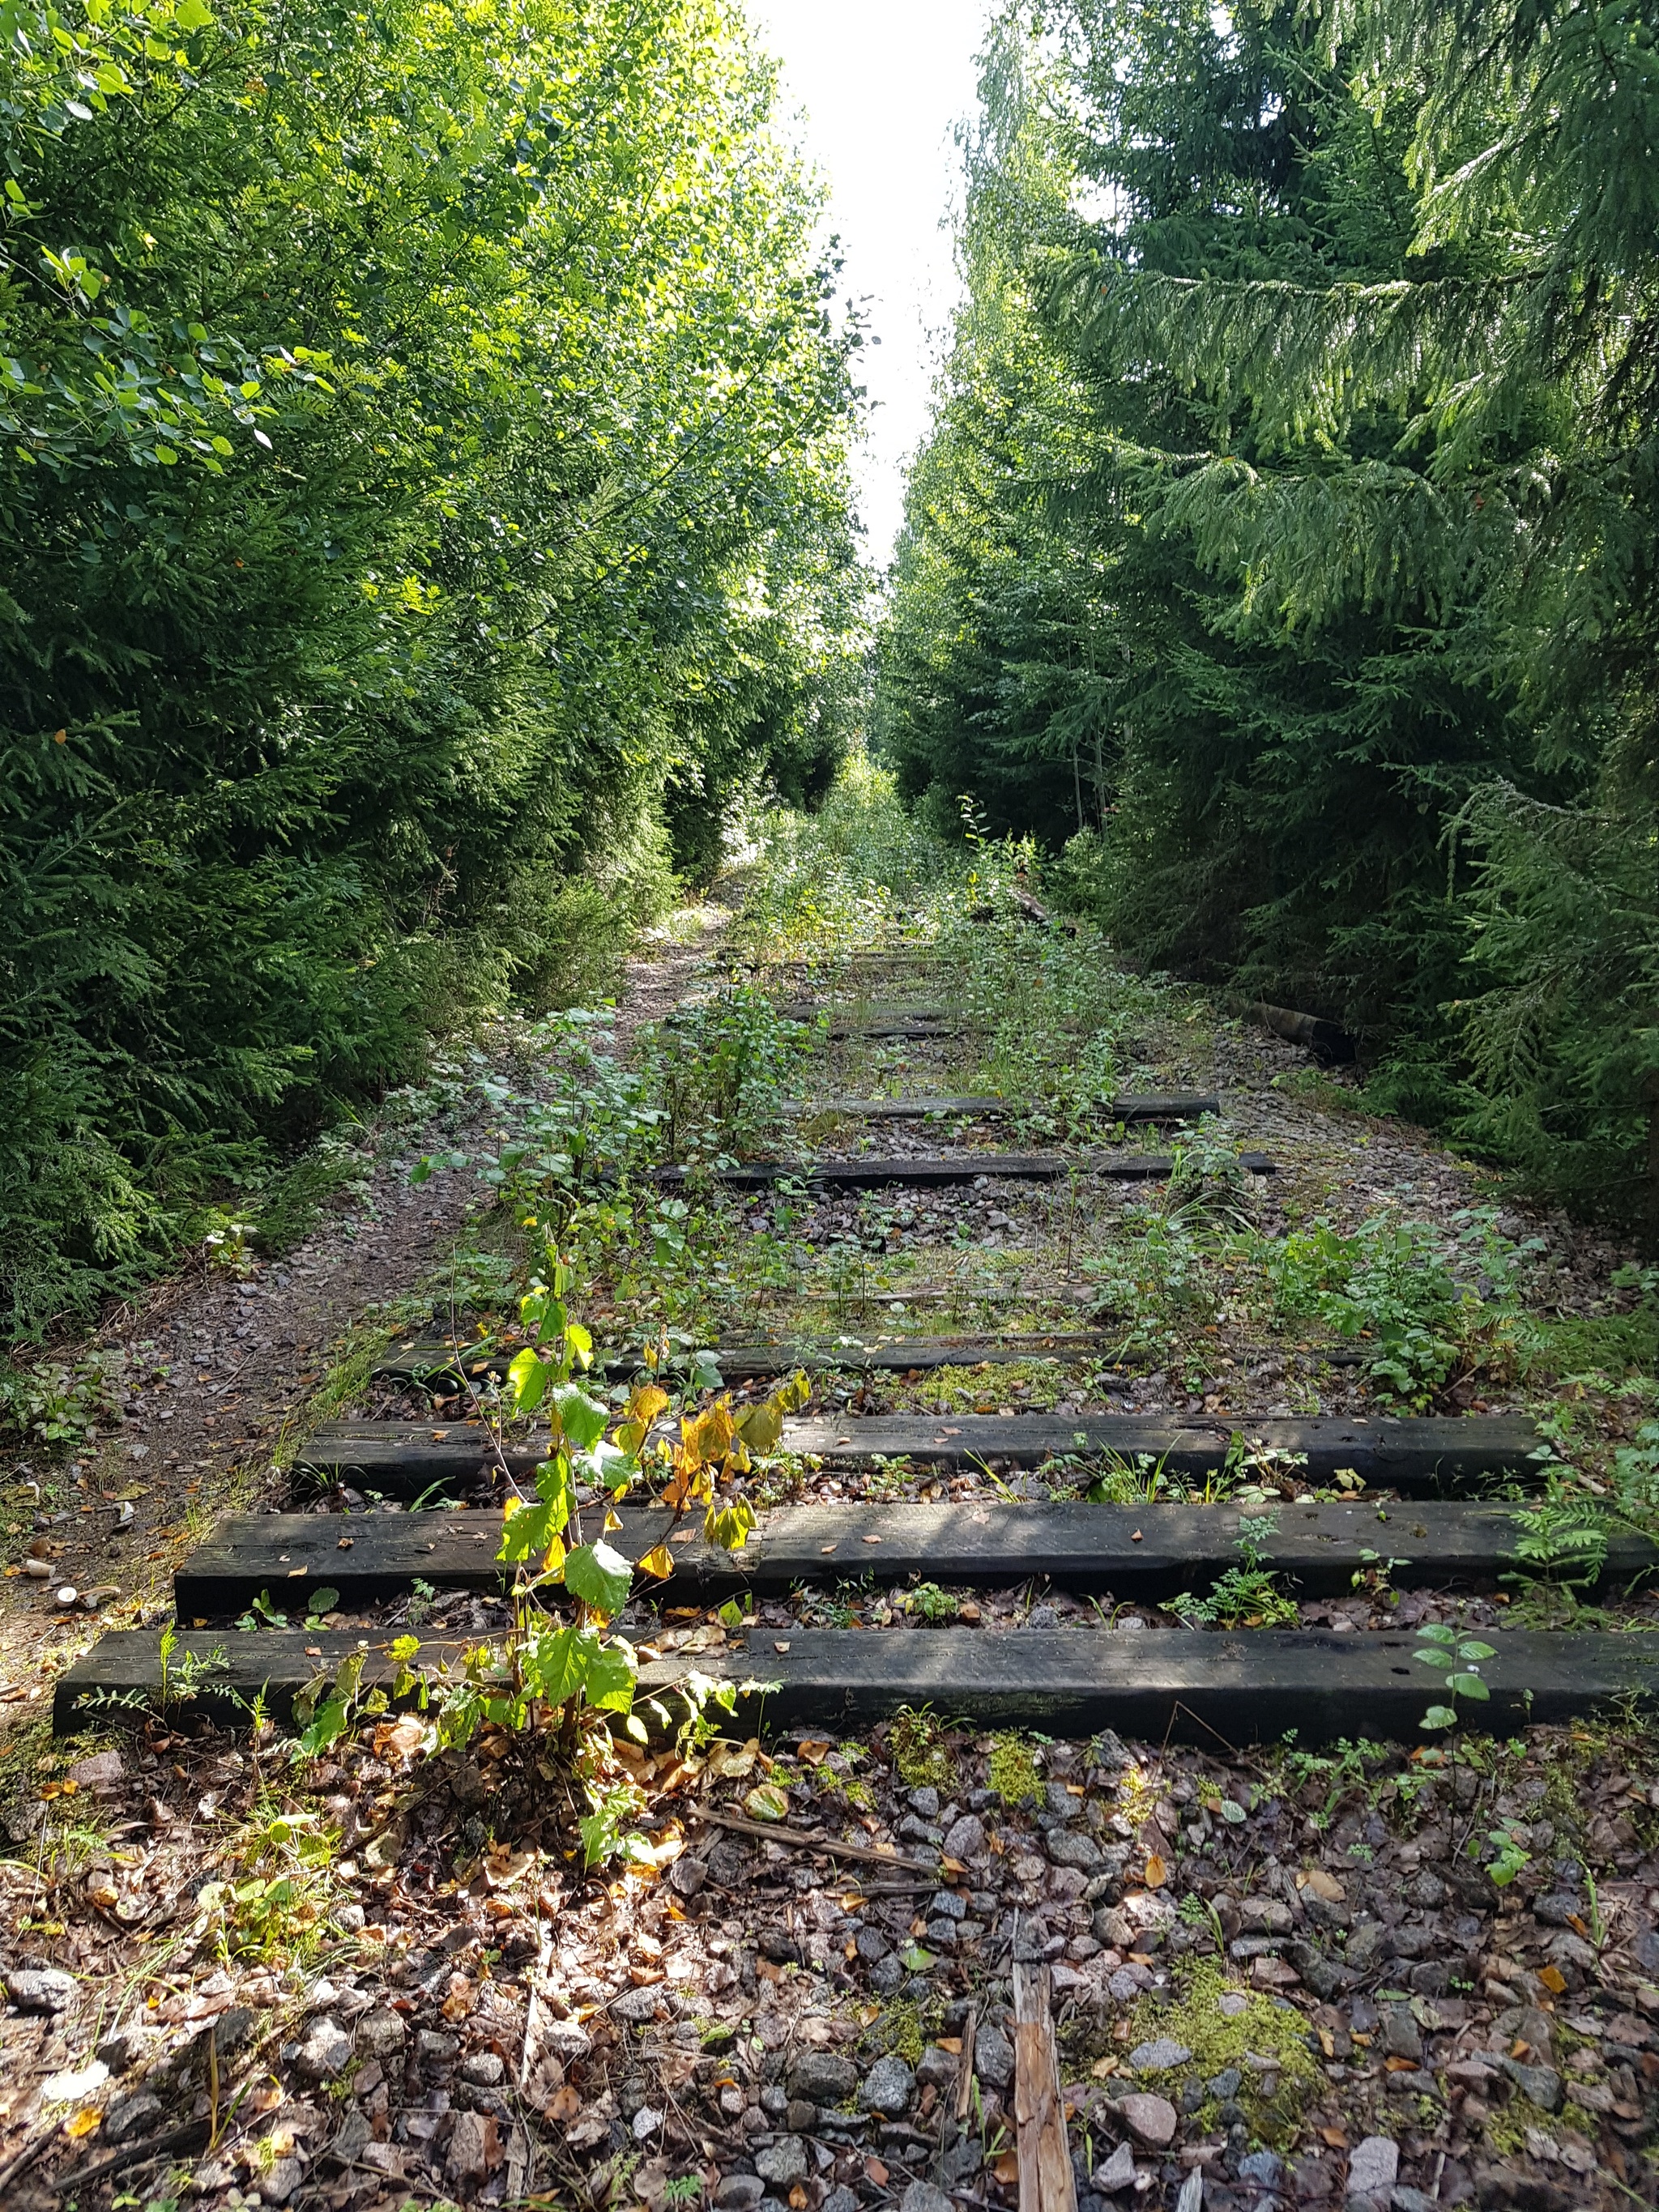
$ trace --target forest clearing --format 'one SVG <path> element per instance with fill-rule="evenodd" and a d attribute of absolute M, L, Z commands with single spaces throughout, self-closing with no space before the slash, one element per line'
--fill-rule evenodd
<path fill-rule="evenodd" d="M 962 288 L 890 569 L 866 558 L 854 491 L 866 328 L 759 41 L 727 0 L 491 0 L 348 13 L 319 0 L 1 0 L 5 729 L 0 957 L 0 2207 L 88 2212 L 720 2207 L 725 2212 L 1613 2210 L 1659 2198 L 1659 865 L 1651 654 L 1656 51 L 1650 6 L 990 9 L 954 224 Z"/>

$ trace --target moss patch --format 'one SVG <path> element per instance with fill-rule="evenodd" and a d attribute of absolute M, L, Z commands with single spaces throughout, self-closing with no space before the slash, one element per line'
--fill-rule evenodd
<path fill-rule="evenodd" d="M 913 2067 L 920 2062 L 925 2045 L 923 2018 L 920 2008 L 911 2001 L 898 2001 L 885 2008 L 866 2037 L 866 2043 L 880 2055 L 897 2055 Z"/>
<path fill-rule="evenodd" d="M 947 1746 L 945 1729 L 934 1716 L 926 1711 L 904 1708 L 895 1717 L 890 1728 L 889 1742 L 894 1767 L 908 1787 L 915 1789 L 930 1785 L 944 1791 L 954 1788 L 957 1769 Z"/>
<path fill-rule="evenodd" d="M 1213 1961 L 1195 1966 L 1178 1996 L 1142 2000 L 1134 2012 L 1135 2043 L 1166 2037 L 1192 2051 L 1192 2058 L 1178 2069 L 1149 2077 L 1141 2086 L 1178 2100 L 1188 2079 L 1202 2084 L 1232 2069 L 1242 2076 L 1235 2100 L 1244 2109 L 1254 2137 L 1280 2145 L 1293 2136 L 1307 2106 L 1323 2086 L 1318 2063 L 1309 2045 L 1307 2023 L 1298 2012 L 1280 2008 L 1269 1995 L 1239 1988 Z M 1067 2057 L 1081 2060 L 1109 2052 L 1122 2058 L 1125 2047 L 1110 2040 L 1096 2023 L 1073 2050 L 1068 2039 Z M 1212 2097 L 1199 2110 L 1196 2124 L 1206 2133 L 1218 2126 L 1221 2100 Z M 1271 2075 L 1250 2066 L 1251 2057 L 1274 2062 L 1278 2082 L 1271 2096 L 1262 2094 L 1261 2083 Z M 1243 1999 L 1238 2009 L 1224 2014 L 1219 2008 L 1223 1996 Z"/>
<path fill-rule="evenodd" d="M 893 1392 L 896 1407 L 942 1413 L 969 1411 L 979 1406 L 1012 1404 L 1030 1410 L 1049 1410 L 1078 1380 L 1082 1370 L 1057 1360 L 1031 1360 L 978 1366 L 944 1365 L 914 1384 L 902 1385 Z"/>
<path fill-rule="evenodd" d="M 1042 1797 L 1042 1785 L 1031 1747 L 1016 1733 L 1007 1731 L 994 1737 L 989 1764 L 988 1786 L 1006 1805 L 1014 1806 L 1028 1799 Z"/>

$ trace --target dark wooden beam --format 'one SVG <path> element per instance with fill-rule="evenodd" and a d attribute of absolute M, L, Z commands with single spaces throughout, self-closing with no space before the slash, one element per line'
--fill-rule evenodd
<path fill-rule="evenodd" d="M 671 1686 L 688 1663 L 716 1680 L 769 1685 L 740 1698 L 739 1727 L 852 1729 L 889 1718 L 902 1708 L 929 1707 L 940 1720 L 981 1727 L 1022 1726 L 1062 1736 L 1085 1736 L 1109 1726 L 1125 1737 L 1231 1745 L 1277 1741 L 1293 1729 L 1303 1745 L 1344 1737 L 1419 1741 L 1422 1714 L 1442 1693 L 1431 1668 L 1414 1660 L 1416 1638 L 1402 1634 L 1315 1631 L 1017 1631 L 905 1628 L 900 1630 L 756 1632 L 743 1649 L 699 1652 L 693 1662 L 670 1659 L 641 1668 L 641 1694 Z M 1636 1696 L 1650 1698 L 1659 1682 L 1659 1652 L 1650 1638 L 1607 1632 L 1554 1633 L 1484 1632 L 1498 1655 L 1480 1664 L 1490 1701 L 1463 1707 L 1466 1724 L 1483 1733 L 1509 1734 L 1534 1723 L 1561 1723 Z"/>
<path fill-rule="evenodd" d="M 1014 1632 L 910 1629 L 755 1632 L 745 1645 L 651 1661 L 641 1667 L 641 1695 L 669 1692 L 690 1672 L 752 1686 L 739 1699 L 738 1725 L 771 1728 L 866 1726 L 908 1706 L 929 1706 L 944 1720 L 1081 1736 L 1109 1725 L 1127 1737 L 1233 1744 L 1277 1741 L 1293 1728 L 1303 1744 L 1361 1735 L 1418 1741 L 1419 1719 L 1439 1690 L 1431 1669 L 1414 1661 L 1415 1639 L 1402 1633 L 1076 1629 Z M 157 1631 L 111 1632 L 58 1680 L 53 1723 L 61 1733 L 143 1709 L 245 1723 L 258 1696 L 272 1718 L 287 1719 L 297 1692 L 362 1651 L 364 1688 L 391 1686 L 397 1671 L 386 1637 L 349 1632 L 195 1631 L 179 1635 L 169 1664 L 173 1703 L 166 1703 Z M 1507 1734 L 1534 1722 L 1560 1723 L 1632 1697 L 1651 1698 L 1659 1668 L 1651 1638 L 1603 1632 L 1550 1633 L 1495 1631 L 1486 1635 L 1498 1655 L 1480 1666 L 1491 1700 L 1465 1708 L 1468 1726 Z M 423 1643 L 418 1660 L 429 1668 L 456 1660 L 465 1646 L 447 1640 Z"/>
<path fill-rule="evenodd" d="M 855 1340 L 709 1346 L 697 1354 L 713 1359 L 726 1382 L 761 1379 L 796 1370 L 902 1373 L 956 1365 L 1085 1359 L 1121 1340 L 1100 1332 L 1031 1334 L 1012 1336 Z M 422 1380 L 502 1375 L 520 1347 L 459 1348 L 441 1340 L 410 1340 L 376 1364 L 372 1373 L 383 1379 Z M 640 1354 L 596 1352 L 594 1365 L 609 1375 L 643 1372 Z"/>
<path fill-rule="evenodd" d="M 785 1423 L 783 1448 L 843 1465 L 903 1458 L 922 1465 L 1037 1467 L 1051 1460 L 1114 1458 L 1133 1467 L 1144 1460 L 1189 1480 L 1224 1471 L 1237 1437 L 1247 1449 L 1291 1455 L 1306 1479 L 1324 1484 L 1351 1469 L 1370 1487 L 1429 1495 L 1476 1490 L 1495 1480 L 1530 1481 L 1539 1437 L 1529 1421 L 1506 1416 L 1389 1420 L 1329 1419 L 1200 1421 L 1119 1414 L 1030 1414 L 817 1418 Z M 485 1428 L 474 1421 L 409 1422 L 342 1423 L 321 1426 L 295 1455 L 295 1472 L 317 1477 L 343 1474 L 360 1488 L 397 1498 L 417 1497 L 435 1485 L 464 1486 L 489 1478 L 495 1464 Z M 528 1475 L 545 1449 L 533 1437 L 508 1443 L 504 1455 L 514 1476 Z"/>
<path fill-rule="evenodd" d="M 921 1188 L 953 1187 L 980 1179 L 1051 1182 L 1075 1176 L 1143 1182 L 1169 1179 L 1175 1162 L 1167 1156 L 1100 1152 L 1012 1154 L 965 1152 L 955 1155 L 902 1158 L 853 1158 L 800 1163 L 749 1162 L 715 1172 L 714 1181 L 731 1188 L 763 1188 L 787 1180 L 823 1188 L 859 1189 L 899 1186 Z M 1277 1172 L 1275 1163 L 1267 1154 L 1246 1151 L 1237 1157 L 1248 1173 L 1265 1176 Z M 686 1170 L 670 1166 L 655 1170 L 655 1181 L 665 1187 L 678 1187 L 685 1181 Z"/>
<path fill-rule="evenodd" d="M 1291 1592 L 1303 1596 L 1345 1595 L 1367 1567 L 1389 1560 L 1395 1587 L 1468 1587 L 1523 1568 L 1513 1508 L 1446 1503 L 1285 1504 L 1269 1512 L 1233 1505 L 1006 1504 L 994 1498 L 945 1504 L 847 1504 L 781 1507 L 763 1514 L 757 1534 L 736 1554 L 704 1543 L 690 1519 L 669 1547 L 675 1572 L 663 1589 L 677 1601 L 714 1602 L 747 1590 L 765 1597 L 849 1581 L 983 1589 L 1037 1583 L 1074 1592 L 1157 1602 L 1186 1591 L 1206 1593 L 1237 1560 L 1243 1534 Z M 304 1610 L 314 1589 L 335 1587 L 343 1611 L 408 1592 L 417 1577 L 440 1589 L 495 1592 L 510 1583 L 514 1570 L 498 1562 L 502 1514 L 488 1510 L 416 1514 L 239 1515 L 225 1518 L 175 1573 L 175 1604 L 181 1620 L 234 1616 L 265 1590 L 282 1610 Z M 1659 1571 L 1659 1547 L 1632 1535 L 1612 1537 L 1602 1580 L 1620 1586 Z M 625 1506 L 615 1546 L 634 1559 L 667 1539 L 673 1522 L 665 1510 Z"/>
<path fill-rule="evenodd" d="M 836 1097 L 785 1101 L 784 1111 L 804 1117 L 828 1114 L 864 1120 L 916 1119 L 934 1115 L 994 1118 L 1041 1112 L 1042 1101 L 982 1095 L 919 1096 L 890 1098 Z M 1131 1124 L 1188 1121 L 1220 1112 L 1219 1098 L 1194 1093 L 1164 1096 L 1124 1097 L 1107 1102 L 1100 1117 Z"/>

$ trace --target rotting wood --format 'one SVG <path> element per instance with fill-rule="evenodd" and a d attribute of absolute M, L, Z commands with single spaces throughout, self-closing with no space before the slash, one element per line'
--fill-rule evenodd
<path fill-rule="evenodd" d="M 793 1115 L 832 1115 L 867 1120 L 909 1119 L 952 1115 L 993 1118 L 1042 1112 L 1041 1102 L 983 1094 L 952 1096 L 915 1096 L 890 1098 L 836 1097 L 785 1101 L 782 1110 Z M 1220 1102 L 1218 1097 L 1198 1094 L 1172 1094 L 1165 1096 L 1127 1097 L 1109 1101 L 1101 1108 L 1100 1119 L 1131 1124 L 1187 1121 L 1220 1113 Z"/>
<path fill-rule="evenodd" d="M 1053 1182 L 1075 1176 L 1115 1181 L 1152 1182 L 1169 1180 L 1176 1167 L 1170 1156 L 1103 1152 L 1008 1154 L 965 1152 L 952 1155 L 894 1158 L 854 1158 L 798 1163 L 761 1161 L 743 1163 L 715 1172 L 712 1180 L 728 1188 L 759 1189 L 787 1181 L 823 1188 L 858 1189 L 890 1187 L 944 1188 L 984 1180 Z M 1271 1156 L 1253 1151 L 1237 1154 L 1238 1165 L 1248 1174 L 1264 1176 L 1279 1172 Z M 671 1166 L 656 1170 L 653 1179 L 664 1188 L 677 1188 L 685 1182 L 687 1170 Z"/>
<path fill-rule="evenodd" d="M 1321 1063 L 1329 1065 L 1351 1063 L 1358 1056 L 1355 1040 L 1337 1024 L 1322 1017 L 1273 1006 L 1260 1000 L 1256 1011 L 1264 1026 L 1284 1040 L 1309 1048 Z"/>
<path fill-rule="evenodd" d="M 927 1371 L 945 1366 L 1057 1360 L 1103 1351 L 1121 1339 L 1103 1332 L 1031 1334 L 1014 1335 L 904 1339 L 901 1337 L 709 1345 L 692 1356 L 714 1361 L 726 1382 L 763 1378 L 802 1368 L 812 1370 Z M 404 1344 L 377 1363 L 372 1372 L 377 1379 L 404 1380 L 472 1379 L 504 1375 L 520 1346 L 459 1347 L 439 1340 L 414 1340 Z M 625 1354 L 595 1353 L 594 1367 L 610 1375 L 644 1371 L 639 1352 Z"/>
<path fill-rule="evenodd" d="M 1432 1495 L 1474 1488 L 1483 1479 L 1536 1480 L 1539 1437 L 1532 1423 L 1520 1417 L 1498 1416 L 1379 1420 L 1330 1416 L 1299 1419 L 1193 1419 L 1126 1414 L 927 1416 L 908 1415 L 799 1419 L 785 1422 L 784 1448 L 839 1464 L 907 1457 L 921 1464 L 960 1466 L 994 1462 L 1029 1468 L 1058 1461 L 1111 1455 L 1134 1467 L 1144 1459 L 1183 1478 L 1221 1474 L 1238 1451 L 1272 1459 L 1310 1481 L 1328 1483 L 1350 1470 L 1369 1487 Z"/>
<path fill-rule="evenodd" d="M 1485 1480 L 1535 1481 L 1538 1434 L 1529 1420 L 1509 1416 L 1375 1420 L 1331 1416 L 1278 1420 L 1112 1414 L 1033 1414 L 792 1418 L 783 1426 L 783 1449 L 842 1465 L 905 1458 L 922 1466 L 963 1467 L 992 1462 L 1022 1468 L 1111 1455 L 1133 1466 L 1144 1460 L 1187 1479 L 1222 1474 L 1239 1451 L 1269 1456 L 1309 1481 L 1328 1483 L 1350 1470 L 1369 1487 L 1428 1496 L 1476 1491 Z M 364 1492 L 416 1498 L 440 1486 L 456 1490 L 494 1480 L 495 1461 L 489 1431 L 476 1419 L 430 1424 L 410 1422 L 341 1423 L 323 1425 L 295 1453 L 295 1473 L 314 1480 L 348 1479 Z M 501 1455 L 515 1480 L 528 1478 L 546 1451 L 545 1443 L 534 1434 L 504 1444 Z"/>
<path fill-rule="evenodd" d="M 1462 1588 L 1524 1569 L 1518 1511 L 1510 1506 L 1446 1503 L 1287 1503 L 1267 1512 L 1235 1504 L 1007 1503 L 989 1496 L 945 1504 L 871 1503 L 781 1506 L 765 1512 L 750 1540 L 735 1553 L 706 1542 L 690 1521 L 668 1547 L 673 1571 L 660 1589 L 678 1599 L 714 1602 L 746 1592 L 767 1597 L 850 1577 L 901 1586 L 915 1580 L 984 1589 L 1037 1580 L 1065 1590 L 1150 1602 L 1208 1590 L 1237 1562 L 1240 1536 L 1252 1537 L 1263 1563 L 1300 1597 L 1344 1595 L 1379 1558 L 1389 1559 L 1395 1587 Z M 498 1560 L 501 1513 L 494 1510 L 412 1514 L 233 1516 L 221 1522 L 176 1571 L 173 1595 L 180 1620 L 230 1618 L 266 1592 L 279 1608 L 305 1607 L 308 1591 L 332 1586 L 343 1612 L 408 1591 L 417 1577 L 438 1589 L 493 1593 L 510 1586 L 517 1570 Z M 1611 1537 L 1598 1580 L 1614 1588 L 1659 1573 L 1659 1547 L 1628 1533 Z M 634 1560 L 669 1540 L 673 1518 L 665 1508 L 624 1506 L 613 1545 Z"/>
<path fill-rule="evenodd" d="M 1292 1728 L 1304 1743 L 1361 1735 L 1414 1741 L 1428 1691 L 1409 1636 L 1328 1631 L 989 1631 L 910 1628 L 859 1632 L 794 1629 L 786 1639 L 760 1633 L 747 1644 L 650 1661 L 639 1673 L 641 1698 L 672 1691 L 691 1673 L 734 1685 L 743 1725 L 775 1730 L 872 1724 L 908 1706 L 930 1705 L 946 1723 L 1040 1728 L 1056 1735 L 1089 1735 L 1107 1726 L 1146 1741 L 1276 1741 Z M 298 1691 L 336 1673 L 347 1656 L 363 1656 L 362 1690 L 392 1686 L 398 1669 L 387 1637 L 333 1632 L 185 1631 L 169 1659 L 173 1711 L 186 1668 L 194 1667 L 189 1715 L 244 1727 L 260 1693 L 270 1718 L 287 1721 Z M 1491 1631 L 1496 1656 L 1480 1664 L 1491 1695 L 1477 1715 L 1481 1728 L 1497 1734 L 1583 1716 L 1659 1687 L 1659 1653 L 1646 1637 L 1604 1632 Z M 112 1692 L 140 1709 L 164 1706 L 161 1636 L 152 1630 L 109 1632 L 58 1680 L 52 1723 L 59 1733 L 83 1729 Z M 438 1668 L 457 1662 L 467 1645 L 446 1639 L 422 1644 L 420 1663 Z M 829 1838 L 814 1846 L 832 1856 L 839 1847 Z"/>
<path fill-rule="evenodd" d="M 753 1636 L 748 1647 L 651 1663 L 641 1669 L 641 1696 L 669 1687 L 690 1664 L 712 1678 L 766 1686 L 744 1690 L 738 1708 L 750 1727 L 842 1729 L 873 1724 L 908 1706 L 929 1705 L 943 1721 L 976 1727 L 1034 1727 L 1060 1737 L 1089 1736 L 1105 1726 L 1144 1741 L 1275 1742 L 1293 1728 L 1303 1744 L 1357 1737 L 1414 1741 L 1433 1681 L 1414 1660 L 1415 1639 L 1402 1633 L 1315 1630 L 1077 1629 L 998 1632 L 971 1629 L 793 1630 L 781 1653 L 769 1633 Z M 1573 1632 L 1484 1631 L 1497 1653 L 1480 1668 L 1491 1698 L 1465 1717 L 1496 1735 L 1583 1716 L 1659 1690 L 1659 1653 L 1646 1638 L 1601 1632 Z"/>
<path fill-rule="evenodd" d="M 1016 1960 L 1012 1968 L 1015 2103 L 1019 2212 L 1076 2212 L 1077 2202 L 1060 2087 L 1057 2048 L 1051 2008 L 1049 1973 L 1046 1966 L 1032 1967 Z"/>

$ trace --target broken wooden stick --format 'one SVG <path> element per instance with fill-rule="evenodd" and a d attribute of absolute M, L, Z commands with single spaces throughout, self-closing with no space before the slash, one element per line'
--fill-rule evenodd
<path fill-rule="evenodd" d="M 1046 1966 L 1033 1969 L 1016 1961 L 1012 1969 L 1014 2006 L 1015 2097 L 1019 2212 L 1077 2212 L 1076 2193 L 1060 2089 L 1057 2050 L 1051 2009 L 1050 1978 Z"/>
<path fill-rule="evenodd" d="M 826 1855 L 915 1873 L 933 1881 L 940 1878 L 939 1867 L 876 1847 L 861 1845 L 779 1824 L 752 1820 L 700 1806 L 695 1808 L 695 1817 L 735 1832 Z"/>

